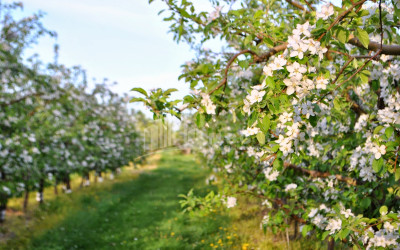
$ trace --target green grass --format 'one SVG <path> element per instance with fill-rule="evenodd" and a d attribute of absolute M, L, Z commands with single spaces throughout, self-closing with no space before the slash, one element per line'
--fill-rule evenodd
<path fill-rule="evenodd" d="M 212 187 L 204 185 L 208 171 L 200 167 L 193 156 L 170 152 L 162 154 L 161 159 L 151 159 L 150 166 L 158 165 L 157 169 L 150 167 L 142 171 L 127 167 L 116 180 L 95 184 L 88 188 L 78 189 L 80 178 L 73 179 L 73 194 L 54 196 L 50 187 L 45 194 L 48 199 L 42 207 L 31 206 L 30 213 L 23 215 L 11 216 L 2 229 L 3 234 L 15 234 L 6 242 L 0 243 L 0 249 L 159 249 L 287 249 L 287 244 L 284 237 L 270 234 L 265 235 L 259 227 L 262 216 L 260 209 L 259 201 L 241 197 L 237 207 L 207 216 L 190 216 L 181 212 L 178 194 L 186 194 L 193 186 L 196 195 L 201 196 L 209 192 Z M 324 244 L 317 244 L 309 239 L 290 241 L 291 249 L 314 249 L 325 248 Z M 19 198 L 11 201 L 10 206 L 17 211 L 21 203 Z"/>
<path fill-rule="evenodd" d="M 100 185 L 74 193 L 69 196 L 64 195 L 47 203 L 46 208 L 39 209 L 42 215 L 48 214 L 41 222 L 34 223 L 26 232 L 20 232 L 15 239 L 8 241 L 8 245 L 3 245 L 3 249 L 128 249 L 203 249 L 224 235 L 229 221 L 228 217 L 219 215 L 193 218 L 181 213 L 177 195 L 186 192 L 195 185 L 197 194 L 204 194 L 208 191 L 204 181 L 206 171 L 197 165 L 191 156 L 185 156 L 169 153 L 163 155 L 159 163 L 159 167 L 151 171 L 145 171 L 136 178 L 128 180 L 127 175 L 114 184 Z M 53 216 L 57 217 L 56 222 L 49 222 Z M 42 227 L 42 223 L 48 223 L 52 225 Z M 25 235 L 24 240 L 20 239 L 19 235 Z"/>

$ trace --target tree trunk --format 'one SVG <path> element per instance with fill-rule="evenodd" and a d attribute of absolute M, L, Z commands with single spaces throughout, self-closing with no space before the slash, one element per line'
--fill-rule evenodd
<path fill-rule="evenodd" d="M 86 186 L 84 187 L 89 186 L 90 186 L 90 174 L 88 173 L 86 173 L 84 178 L 84 182 L 83 186 Z"/>
<path fill-rule="evenodd" d="M 328 250 L 334 250 L 335 242 L 333 238 L 334 237 L 330 237 L 328 244 Z"/>
<path fill-rule="evenodd" d="M 298 229 L 299 229 L 298 225 L 298 221 L 296 220 L 294 220 L 294 239 L 297 239 L 298 235 Z"/>
<path fill-rule="evenodd" d="M 4 222 L 6 217 L 6 210 L 7 204 L 7 200 L 3 202 L 0 205 L 0 223 Z"/>
<path fill-rule="evenodd" d="M 39 185 L 38 200 L 40 204 L 43 204 L 44 200 L 43 198 L 44 184 L 44 179 L 42 179 L 44 178 L 40 179 Z"/>
<path fill-rule="evenodd" d="M 66 191 L 64 192 L 69 193 L 71 192 L 71 187 L 70 178 L 69 174 L 66 174 L 65 178 L 64 176 L 64 182 L 66 187 Z"/>
<path fill-rule="evenodd" d="M 58 184 L 57 179 L 55 179 L 54 190 L 54 194 L 57 195 L 58 195 L 58 191 L 57 184 L 57 182 Z"/>
<path fill-rule="evenodd" d="M 290 223 L 289 224 L 287 219 L 285 219 L 286 226 L 287 224 L 289 227 L 286 227 L 285 229 L 285 233 L 286 239 L 287 249 L 290 250 L 290 243 L 289 234 L 289 230 L 288 230 L 290 227 Z"/>
<path fill-rule="evenodd" d="M 29 190 L 27 189 L 26 188 L 23 202 L 23 211 L 26 212 L 27 212 L 29 197 Z"/>
<path fill-rule="evenodd" d="M 99 183 L 103 182 L 102 172 L 98 172 L 97 174 L 98 180 Z"/>

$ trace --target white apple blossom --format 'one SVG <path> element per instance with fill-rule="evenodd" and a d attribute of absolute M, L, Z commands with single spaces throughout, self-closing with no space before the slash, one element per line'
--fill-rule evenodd
<path fill-rule="evenodd" d="M 328 83 L 328 79 L 326 79 L 322 76 L 318 76 L 316 79 L 316 87 L 317 89 L 321 89 L 325 90 Z"/>
<path fill-rule="evenodd" d="M 251 105 L 257 102 L 261 102 L 266 92 L 264 91 L 260 91 L 253 89 L 250 93 L 250 95 L 246 96 L 246 98 L 249 102 Z"/>
<path fill-rule="evenodd" d="M 321 7 L 321 11 L 316 13 L 316 15 L 317 19 L 321 19 L 326 20 L 331 16 L 334 14 L 334 9 L 332 5 L 330 4 L 326 5 L 325 5 Z"/>
<path fill-rule="evenodd" d="M 386 149 L 385 145 L 381 145 L 381 146 L 376 145 L 372 150 L 372 151 L 374 154 L 375 159 L 380 159 L 382 155 L 385 155 L 386 153 Z"/>
<path fill-rule="evenodd" d="M 297 184 L 293 183 L 286 185 L 285 188 L 285 192 L 289 192 L 291 190 L 295 190 L 297 188 Z"/>
<path fill-rule="evenodd" d="M 292 64 L 287 66 L 287 70 L 290 72 L 289 77 L 294 77 L 299 80 L 302 78 L 303 74 L 307 72 L 307 67 L 303 65 L 301 65 L 297 62 L 295 62 Z"/>
<path fill-rule="evenodd" d="M 268 167 L 263 170 L 263 171 L 266 178 L 267 179 L 270 181 L 274 181 L 277 180 L 278 175 L 279 177 L 279 172 L 275 170 L 274 171 L 272 167 Z"/>
<path fill-rule="evenodd" d="M 340 219 L 330 219 L 328 220 L 328 224 L 325 229 L 325 230 L 330 231 L 330 234 L 333 234 L 337 231 L 341 230 L 342 222 Z"/>
<path fill-rule="evenodd" d="M 226 201 L 227 208 L 231 208 L 236 206 L 237 202 L 237 199 L 234 197 L 227 197 L 227 203 Z"/>
<path fill-rule="evenodd" d="M 257 127 L 249 127 L 245 130 L 242 130 L 241 133 L 247 137 L 253 135 L 254 135 L 260 132 L 260 129 Z"/>

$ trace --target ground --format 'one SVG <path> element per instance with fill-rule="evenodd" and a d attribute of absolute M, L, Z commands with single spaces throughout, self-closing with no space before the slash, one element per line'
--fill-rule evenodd
<path fill-rule="evenodd" d="M 182 213 L 179 203 L 179 194 L 186 194 L 193 186 L 196 195 L 203 195 L 216 187 L 206 185 L 205 180 L 208 170 L 200 166 L 192 155 L 182 155 L 175 151 L 163 153 L 160 157 L 153 157 L 147 165 L 139 169 L 128 167 L 113 181 L 107 180 L 102 183 L 97 183 L 87 188 L 79 188 L 79 178 L 75 178 L 73 185 L 74 193 L 54 195 L 51 188 L 46 190 L 47 200 L 43 206 L 31 205 L 29 213 L 25 214 L 18 211 L 21 200 L 13 200 L 10 204 L 12 210 L 8 211 L 9 219 L 2 227 L 2 239 L 0 249 L 191 249 L 287 249 L 287 243 L 282 236 L 265 235 L 260 229 L 259 224 L 262 217 L 258 210 L 259 205 L 254 201 L 242 198 L 239 201 L 239 207 L 205 216 L 192 216 Z M 299 240 L 290 242 L 291 249 L 315 249 L 319 246 Z"/>

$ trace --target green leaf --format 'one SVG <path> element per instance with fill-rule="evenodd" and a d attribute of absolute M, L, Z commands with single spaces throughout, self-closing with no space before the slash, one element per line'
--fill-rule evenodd
<path fill-rule="evenodd" d="M 274 42 L 268 37 L 266 37 L 265 36 L 264 41 L 270 49 L 272 47 L 274 46 Z"/>
<path fill-rule="evenodd" d="M 333 102 L 334 106 L 335 109 L 340 110 L 341 109 L 340 100 L 339 102 L 338 98 L 335 98 Z"/>
<path fill-rule="evenodd" d="M 382 215 L 386 215 L 388 211 L 388 210 L 387 206 L 383 205 L 385 206 L 381 206 L 379 210 L 380 214 Z"/>
<path fill-rule="evenodd" d="M 197 113 L 196 118 L 196 125 L 200 128 L 204 127 L 205 123 L 205 115 L 202 113 Z"/>
<path fill-rule="evenodd" d="M 265 132 L 263 133 L 268 133 L 270 126 L 270 120 L 269 116 L 265 115 L 267 116 L 264 116 L 264 117 L 261 124 L 262 130 Z"/>
<path fill-rule="evenodd" d="M 318 121 L 318 118 L 315 114 L 314 116 L 310 116 L 309 119 L 310 124 L 314 127 L 317 125 Z"/>
<path fill-rule="evenodd" d="M 253 36 L 252 35 L 248 35 L 245 39 L 244 41 L 244 45 L 246 46 L 252 42 L 253 40 Z"/>
<path fill-rule="evenodd" d="M 400 178 L 400 168 L 397 168 L 395 174 L 395 179 L 397 182 Z"/>
<path fill-rule="evenodd" d="M 325 231 L 322 235 L 321 239 L 323 240 L 329 235 L 330 231 Z"/>
<path fill-rule="evenodd" d="M 381 171 L 384 164 L 383 158 L 382 157 L 378 159 L 379 160 L 375 159 L 373 160 L 372 165 L 373 170 L 377 173 L 379 173 Z"/>
<path fill-rule="evenodd" d="M 368 48 L 369 42 L 369 37 L 368 32 L 362 29 L 358 28 L 357 29 L 356 36 L 360 41 L 365 48 Z"/>
<path fill-rule="evenodd" d="M 393 127 L 387 127 L 385 131 L 385 134 L 387 138 L 390 138 L 392 135 L 394 131 Z"/>
<path fill-rule="evenodd" d="M 371 203 L 371 199 L 367 197 L 363 199 L 362 199 L 360 204 L 362 208 L 366 209 L 367 208 L 369 207 Z"/>
<path fill-rule="evenodd" d="M 133 98 L 129 101 L 130 103 L 137 102 L 145 102 L 147 101 L 143 98 Z"/>
<path fill-rule="evenodd" d="M 260 145 L 264 145 L 265 143 L 265 136 L 263 132 L 259 132 L 256 136 L 257 139 L 260 144 Z"/>
<path fill-rule="evenodd" d="M 398 221 L 398 219 L 397 214 L 393 213 L 389 213 L 388 215 L 387 213 L 387 217 L 388 217 L 396 221 Z"/>
<path fill-rule="evenodd" d="M 303 225 L 302 232 L 303 237 L 306 237 L 308 232 L 312 230 L 314 228 L 310 225 L 305 225 L 304 227 Z"/>
<path fill-rule="evenodd" d="M 274 152 L 278 151 L 280 147 L 280 146 L 281 145 L 277 144 L 271 148 L 271 151 Z"/>
<path fill-rule="evenodd" d="M 350 229 L 347 228 L 341 231 L 339 236 L 340 236 L 341 239 L 345 239 L 349 234 L 350 233 Z"/>
<path fill-rule="evenodd" d="M 256 19 L 260 17 L 264 14 L 264 10 L 259 10 L 254 14 L 254 18 Z"/>
<path fill-rule="evenodd" d="M 273 164 L 274 169 L 280 170 L 282 169 L 284 164 L 283 165 L 283 160 L 279 158 L 275 159 L 275 160 Z"/>
<path fill-rule="evenodd" d="M 271 88 L 274 88 L 275 84 L 274 78 L 270 76 L 269 76 L 265 79 L 266 85 L 267 86 Z"/>
<path fill-rule="evenodd" d="M 131 91 L 135 91 L 140 93 L 146 96 L 147 98 L 148 96 L 148 95 L 146 91 L 142 88 L 134 88 L 132 89 L 131 90 Z"/>
<path fill-rule="evenodd" d="M 164 93 L 163 95 L 166 96 L 168 96 L 170 93 L 178 91 L 178 90 L 174 88 L 169 88 L 171 89 L 167 89 Z"/>
<path fill-rule="evenodd" d="M 337 33 L 337 38 L 340 42 L 344 44 L 347 43 L 349 36 L 349 31 L 343 28 L 340 28 Z"/>
<path fill-rule="evenodd" d="M 373 133 L 376 134 L 377 134 L 385 127 L 381 126 L 377 126 L 374 130 Z"/>
<path fill-rule="evenodd" d="M 367 231 L 368 236 L 369 238 L 373 238 L 374 237 L 374 233 L 370 231 Z"/>

